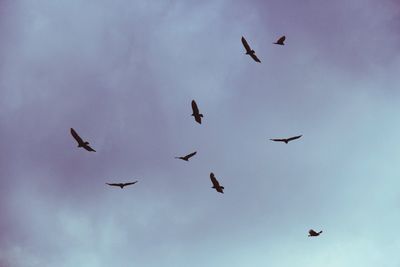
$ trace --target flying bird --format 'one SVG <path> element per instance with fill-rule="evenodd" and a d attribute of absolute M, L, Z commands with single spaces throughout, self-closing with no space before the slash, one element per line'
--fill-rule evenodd
<path fill-rule="evenodd" d="M 78 143 L 78 147 L 82 147 L 88 151 L 95 152 L 96 152 L 93 148 L 89 146 L 89 142 L 85 141 L 82 140 L 82 139 L 76 132 L 72 127 L 70 130 L 71 134 Z"/>
<path fill-rule="evenodd" d="M 124 187 L 130 185 L 132 185 L 138 182 L 139 181 L 134 181 L 136 182 L 121 183 L 106 183 L 107 185 L 112 186 L 116 186 L 121 188 L 122 190 L 123 188 Z"/>
<path fill-rule="evenodd" d="M 196 123 L 197 121 L 200 125 L 201 123 L 201 119 L 203 116 L 203 114 L 201 114 L 200 115 L 199 110 L 195 101 L 196 100 L 192 100 L 191 104 L 193 113 L 192 114 L 191 116 L 194 116 Z"/>
<path fill-rule="evenodd" d="M 309 235 L 307 236 L 311 237 L 315 237 L 320 235 L 323 231 L 321 231 L 317 232 L 312 229 L 310 230 L 309 231 Z"/>
<path fill-rule="evenodd" d="M 291 141 L 298 139 L 302 137 L 302 135 L 297 135 L 299 136 L 296 136 L 284 139 L 269 139 L 272 141 L 279 142 L 283 142 L 287 144 Z"/>
<path fill-rule="evenodd" d="M 261 63 L 261 62 L 255 54 L 255 51 L 251 49 L 251 48 L 244 37 L 242 36 L 241 40 L 244 47 L 246 51 L 245 55 L 250 55 L 253 59 L 255 61 Z"/>
<path fill-rule="evenodd" d="M 176 159 L 180 159 L 185 161 L 189 161 L 189 159 L 195 155 L 196 155 L 197 152 L 196 151 L 194 152 L 182 157 L 175 157 Z"/>
<path fill-rule="evenodd" d="M 281 37 L 274 43 L 272 44 L 283 45 L 284 45 L 284 42 L 286 38 L 287 37 L 283 36 Z"/>
<path fill-rule="evenodd" d="M 212 172 L 210 174 L 210 178 L 213 185 L 212 188 L 214 188 L 217 192 L 221 193 L 225 193 L 223 192 L 224 188 L 222 185 L 221 187 L 219 183 Z"/>

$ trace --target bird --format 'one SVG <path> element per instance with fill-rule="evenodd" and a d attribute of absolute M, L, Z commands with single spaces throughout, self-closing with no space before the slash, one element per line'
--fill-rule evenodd
<path fill-rule="evenodd" d="M 261 63 L 261 62 L 255 54 L 255 51 L 251 49 L 245 38 L 242 36 L 241 40 L 243 45 L 246 50 L 246 55 L 250 55 L 253 59 L 255 61 L 259 63 Z"/>
<path fill-rule="evenodd" d="M 281 37 L 274 43 L 272 44 L 283 45 L 284 45 L 284 42 L 286 38 L 287 37 L 283 36 Z"/>
<path fill-rule="evenodd" d="M 197 121 L 200 125 L 201 123 L 201 119 L 203 116 L 203 114 L 201 114 L 200 115 L 199 110 L 195 101 L 196 100 L 192 100 L 191 104 L 193 113 L 192 114 L 191 116 L 194 116 L 196 123 Z"/>
<path fill-rule="evenodd" d="M 291 138 L 279 139 L 269 139 L 272 141 L 279 142 L 283 142 L 287 144 L 291 141 L 298 139 L 302 137 L 302 135 L 297 135 L 299 136 L 289 137 Z"/>
<path fill-rule="evenodd" d="M 225 187 L 221 186 L 220 185 L 216 178 L 215 177 L 214 173 L 211 172 L 210 174 L 210 178 L 213 185 L 212 188 L 214 188 L 217 192 L 221 193 L 225 193 L 223 192 L 224 188 Z"/>
<path fill-rule="evenodd" d="M 307 236 L 311 237 L 315 237 L 320 235 L 323 231 L 321 231 L 317 232 L 312 229 L 309 230 L 309 235 Z"/>
<path fill-rule="evenodd" d="M 189 161 L 189 159 L 195 155 L 196 155 L 197 152 L 196 151 L 194 152 L 182 157 L 175 157 L 176 159 L 180 159 L 185 161 Z"/>
<path fill-rule="evenodd" d="M 134 181 L 136 182 L 121 183 L 106 183 L 107 185 L 112 186 L 116 186 L 121 188 L 122 190 L 123 188 L 124 187 L 130 185 L 132 185 L 138 182 L 139 181 Z"/>
<path fill-rule="evenodd" d="M 82 139 L 72 127 L 70 130 L 71 134 L 78 143 L 78 147 L 82 147 L 88 151 L 92 152 L 96 152 L 93 148 L 89 146 L 89 142 L 85 141 L 82 140 Z"/>

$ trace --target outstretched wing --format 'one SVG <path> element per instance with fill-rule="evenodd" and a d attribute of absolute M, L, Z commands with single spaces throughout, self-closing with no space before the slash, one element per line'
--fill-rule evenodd
<path fill-rule="evenodd" d="M 289 141 L 290 141 L 298 139 L 302 137 L 302 135 L 298 135 L 298 136 L 291 137 L 286 140 Z"/>
<path fill-rule="evenodd" d="M 86 149 L 88 151 L 92 152 L 96 152 L 93 148 L 86 144 L 86 145 L 83 146 L 85 150 Z"/>
<path fill-rule="evenodd" d="M 193 112 L 193 114 L 199 114 L 199 110 L 195 101 L 196 100 L 192 100 L 191 104 Z"/>
<path fill-rule="evenodd" d="M 310 235 L 317 235 L 317 233 L 312 229 L 310 229 L 309 232 Z"/>
<path fill-rule="evenodd" d="M 284 142 L 287 140 L 285 139 L 270 139 L 271 141 L 280 142 Z"/>
<path fill-rule="evenodd" d="M 194 156 L 194 154 L 195 156 L 197 152 L 196 151 L 194 152 L 189 154 L 184 157 L 187 159 L 188 159 Z"/>
<path fill-rule="evenodd" d="M 84 143 L 82 139 L 81 138 L 73 128 L 70 129 L 71 134 L 78 143 L 78 144 L 82 144 Z"/>
<path fill-rule="evenodd" d="M 286 38 L 287 37 L 283 36 L 279 38 L 277 42 L 279 44 L 284 44 L 284 42 Z"/>
<path fill-rule="evenodd" d="M 250 55 L 253 59 L 255 61 L 259 63 L 261 63 L 261 62 L 257 56 L 256 57 L 255 53 L 251 53 Z"/>
<path fill-rule="evenodd" d="M 199 123 L 200 125 L 201 123 L 201 116 L 198 114 L 197 114 L 193 117 L 195 117 L 195 121 Z"/>
<path fill-rule="evenodd" d="M 123 184 L 118 183 L 106 183 L 107 185 L 112 186 L 117 186 L 119 187 Z"/>
<path fill-rule="evenodd" d="M 138 182 L 139 181 L 134 181 L 136 182 L 132 182 L 124 183 L 123 186 L 125 186 L 132 185 Z"/>
<path fill-rule="evenodd" d="M 212 183 L 215 188 L 219 188 L 220 187 L 219 183 L 215 177 L 216 176 L 212 173 L 210 173 L 210 178 Z"/>
<path fill-rule="evenodd" d="M 244 47 L 246 51 L 246 52 L 250 52 L 251 50 L 251 49 L 245 38 L 242 36 L 241 40 Z"/>

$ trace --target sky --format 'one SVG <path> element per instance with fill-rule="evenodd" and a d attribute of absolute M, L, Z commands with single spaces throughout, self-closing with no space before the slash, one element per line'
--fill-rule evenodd
<path fill-rule="evenodd" d="M 394 0 L 343 0 L 331 1 L 309 0 L 232 1 L 222 0 L 187 1 L 107 0 L 0 0 L 0 267 L 104 267 L 108 266 L 173 267 L 238 267 L 243 266 L 266 267 L 335 267 L 399 267 L 400 179 L 400 137 L 399 48 L 400 4 Z M 91 153 L 79 148 L 69 133 L 71 126 L 98 152 Z M 240 40 L 244 35 L 263 63 L 257 63 L 245 54 Z M 190 115 L 192 98 L 196 101 L 204 117 L 201 126 Z M 270 138 L 289 137 L 299 134 L 304 137 L 288 144 L 270 142 Z M 211 188 L 210 171 L 226 189 L 223 195 Z M 106 186 L 106 182 L 136 181 L 136 185 L 122 189 Z M 197 155 L 188 162 L 174 159 L 197 150 Z M 324 230 L 318 238 L 308 238 L 308 229 Z M 286 34 L 286 46 L 278 46 L 271 44 Z"/>

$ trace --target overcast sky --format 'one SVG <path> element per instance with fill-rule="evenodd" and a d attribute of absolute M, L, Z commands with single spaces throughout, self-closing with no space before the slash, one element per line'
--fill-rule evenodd
<path fill-rule="evenodd" d="M 400 166 L 400 95 L 399 90 L 400 4 L 394 0 L 304 0 L 236 1 L 214 0 L 195 1 L 101 0 L 0 0 L 0 267 L 131 267 L 267 267 L 334 267 L 400 267 Z M 91 153 L 79 148 L 69 133 L 71 126 L 98 151 Z M 244 35 L 263 63 L 257 63 L 245 54 L 240 40 Z M 201 126 L 190 115 L 192 98 L 196 101 L 204 117 Z M 270 142 L 269 138 L 289 137 L 303 133 L 303 138 L 287 144 Z M 140 182 L 123 190 L 107 186 L 106 182 L 136 181 Z M 221 195 L 211 188 L 210 171 L 226 189 Z M 199 153 L 188 162 L 173 159 L 194 151 Z M 324 231 L 320 237 L 310 239 L 307 235 L 310 228 Z M 285 46 L 272 45 L 282 34 L 287 37 Z"/>

